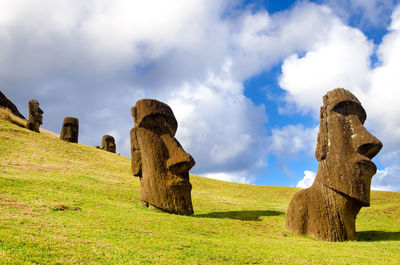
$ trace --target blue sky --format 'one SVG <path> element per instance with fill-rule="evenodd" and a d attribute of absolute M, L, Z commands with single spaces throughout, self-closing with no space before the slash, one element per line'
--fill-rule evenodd
<path fill-rule="evenodd" d="M 129 131 L 134 125 L 129 109 L 141 98 L 155 98 L 170 104 L 180 125 L 176 137 L 197 162 L 191 173 L 235 182 L 269 185 L 306 187 L 311 184 L 318 166 L 314 153 L 319 122 L 318 117 L 323 95 L 332 88 L 343 87 L 353 92 L 362 103 L 368 114 L 366 127 L 384 143 L 384 148 L 374 160 L 379 170 L 372 182 L 373 189 L 400 191 L 400 121 L 396 113 L 400 112 L 399 70 L 400 64 L 400 8 L 397 0 L 244 1 L 234 0 L 196 0 L 144 1 L 62 0 L 52 1 L 2 0 L 0 6 L 0 89 L 16 103 L 22 113 L 27 114 L 27 102 L 31 99 L 38 99 L 44 112 L 44 128 L 59 133 L 64 116 L 74 116 L 80 119 L 80 143 L 93 146 L 99 144 L 104 133 L 116 137 L 118 153 L 129 156 Z"/>

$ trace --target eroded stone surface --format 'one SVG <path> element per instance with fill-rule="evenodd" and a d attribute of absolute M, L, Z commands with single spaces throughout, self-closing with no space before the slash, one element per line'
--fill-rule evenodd
<path fill-rule="evenodd" d="M 65 117 L 62 127 L 60 137 L 60 139 L 65 141 L 74 143 L 78 143 L 79 124 L 79 120 L 77 118 L 71 117 Z"/>
<path fill-rule="evenodd" d="M 116 146 L 114 137 L 109 135 L 104 135 L 102 139 L 101 148 L 102 149 L 106 151 L 113 152 L 111 153 L 116 153 Z"/>
<path fill-rule="evenodd" d="M 43 112 L 41 108 L 40 109 L 39 104 L 37 100 L 30 100 L 28 105 L 29 107 L 29 120 L 26 126 L 27 126 L 28 129 L 39 133 L 39 128 L 42 123 Z"/>
<path fill-rule="evenodd" d="M 25 118 L 19 111 L 15 104 L 9 99 L 0 91 L 0 107 L 8 108 L 13 114 L 23 119 L 25 119 Z"/>
<path fill-rule="evenodd" d="M 193 208 L 191 198 L 191 184 L 189 181 L 189 171 L 195 164 L 194 159 L 187 153 L 183 149 L 179 142 L 174 138 L 177 128 L 177 122 L 173 113 L 170 107 L 164 103 L 151 99 L 142 99 L 137 102 L 135 107 L 132 108 L 132 114 L 135 124 L 130 134 L 131 138 L 131 151 L 132 175 L 140 177 L 141 184 L 140 198 L 144 206 L 172 213 L 186 215 L 193 214 Z"/>
<path fill-rule="evenodd" d="M 324 97 L 320 115 L 320 125 L 317 146 L 315 155 L 319 163 L 317 175 L 312 186 L 295 194 L 290 203 L 287 213 L 286 226 L 289 231 L 297 234 L 308 235 L 320 240 L 333 241 L 353 240 L 355 236 L 355 219 L 361 207 L 370 205 L 370 188 L 372 176 L 376 173 L 376 165 L 370 160 L 382 149 L 382 143 L 365 129 L 363 125 L 366 119 L 365 111 L 356 97 L 350 92 L 342 88 L 338 88 L 328 92 Z"/>

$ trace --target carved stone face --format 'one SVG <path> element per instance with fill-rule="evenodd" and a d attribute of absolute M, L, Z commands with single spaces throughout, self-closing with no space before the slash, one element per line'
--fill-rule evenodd
<path fill-rule="evenodd" d="M 42 118 L 43 112 L 41 108 L 40 109 L 39 104 L 37 100 L 30 100 L 29 103 L 29 121 L 34 122 L 40 125 L 42 124 Z"/>
<path fill-rule="evenodd" d="M 116 146 L 114 137 L 113 137 L 109 135 L 104 135 L 102 139 L 102 145 L 101 149 L 114 153 L 116 153 Z"/>
<path fill-rule="evenodd" d="M 61 132 L 60 139 L 69 142 L 78 143 L 79 124 L 79 120 L 77 118 L 71 117 L 66 117 L 64 120 Z"/>
<path fill-rule="evenodd" d="M 376 165 L 370 160 L 382 149 L 382 143 L 370 133 L 366 129 L 363 125 L 366 119 L 366 115 L 365 111 L 355 96 L 345 89 L 336 89 L 327 93 L 324 97 L 324 103 L 321 112 L 320 131 L 318 137 L 318 141 L 316 153 L 316 157 L 319 161 L 319 167 L 316 180 L 335 191 L 339 192 L 359 201 L 364 206 L 370 205 L 370 188 L 372 176 L 376 173 Z"/>
<path fill-rule="evenodd" d="M 191 199 L 191 185 L 189 181 L 189 170 L 193 167 L 195 163 L 193 159 L 189 154 L 185 152 L 180 144 L 174 137 L 177 127 L 177 123 L 172 111 L 169 106 L 159 101 L 148 99 L 142 99 L 137 102 L 135 107 L 132 108 L 132 113 L 135 122 L 135 126 L 131 131 L 132 161 L 132 174 L 141 178 L 141 192 L 140 197 L 143 203 L 147 206 L 152 206 L 167 212 L 187 215 L 193 213 L 193 209 Z"/>

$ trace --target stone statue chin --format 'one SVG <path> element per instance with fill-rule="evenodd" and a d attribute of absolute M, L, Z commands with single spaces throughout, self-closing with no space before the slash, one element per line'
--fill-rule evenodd
<path fill-rule="evenodd" d="M 320 240 L 333 241 L 353 240 L 355 236 L 355 219 L 361 207 L 370 205 L 370 188 L 372 176 L 376 173 L 376 165 L 370 160 L 382 149 L 382 143 L 370 133 L 366 129 L 363 125 L 366 119 L 366 113 L 357 98 L 350 92 L 342 88 L 338 88 L 328 92 L 324 97 L 320 115 L 320 125 L 317 146 L 315 155 L 319 163 L 317 175 L 312 186 L 295 194 L 290 203 L 287 213 L 286 226 L 289 231 L 297 234 L 308 235 Z"/>

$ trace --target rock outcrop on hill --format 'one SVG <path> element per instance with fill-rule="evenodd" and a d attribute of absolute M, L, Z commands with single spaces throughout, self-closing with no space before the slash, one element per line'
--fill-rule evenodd
<path fill-rule="evenodd" d="M 317 146 L 315 155 L 319 163 L 317 175 L 312 186 L 295 194 L 290 203 L 287 213 L 286 226 L 289 231 L 297 234 L 308 235 L 320 240 L 335 241 L 353 240 L 355 236 L 355 219 L 361 207 L 370 205 L 370 188 L 372 176 L 376 173 L 376 165 L 370 160 L 382 149 L 382 143 L 365 129 L 363 125 L 366 119 L 366 113 L 357 98 L 350 92 L 342 88 L 331 90 L 324 96 L 320 114 L 320 125 Z"/>
<path fill-rule="evenodd" d="M 8 108 L 13 114 L 23 119 L 25 119 L 25 118 L 19 111 L 15 104 L 9 99 L 0 91 L 0 107 Z"/>
<path fill-rule="evenodd" d="M 131 138 L 132 175 L 140 177 L 141 185 L 140 198 L 144 206 L 151 208 L 155 208 L 167 212 L 177 214 L 188 215 L 193 214 L 193 208 L 191 198 L 191 192 L 192 186 L 189 180 L 189 170 L 194 166 L 195 162 L 193 158 L 187 153 L 183 149 L 179 142 L 174 138 L 178 124 L 170 107 L 164 103 L 151 99 L 143 99 L 138 101 L 132 109 L 132 114 L 135 124 L 130 134 Z"/>

